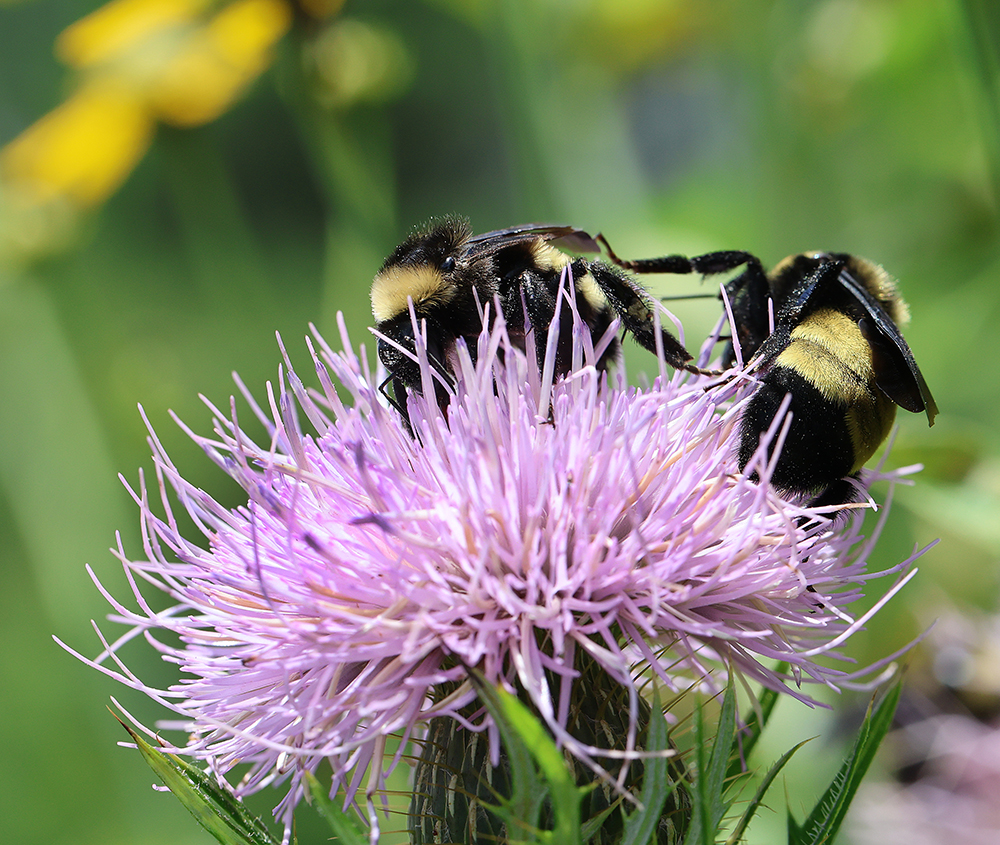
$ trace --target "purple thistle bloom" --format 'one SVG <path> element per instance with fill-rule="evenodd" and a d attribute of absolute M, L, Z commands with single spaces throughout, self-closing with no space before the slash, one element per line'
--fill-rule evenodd
<path fill-rule="evenodd" d="M 463 348 L 457 356 L 457 394 L 446 413 L 416 394 L 409 400 L 415 440 L 377 392 L 381 378 L 356 356 L 341 322 L 343 353 L 309 342 L 321 389 L 309 392 L 288 363 L 264 410 L 239 386 L 268 436 L 257 444 L 235 414 L 215 409 L 215 438 L 189 434 L 248 493 L 247 505 L 230 511 L 184 480 L 150 429 L 157 483 L 131 491 L 141 511 L 145 559 L 132 560 L 118 547 L 138 608 L 131 610 L 101 588 L 128 631 L 89 664 L 171 708 L 181 718 L 158 727 L 188 732 L 173 750 L 204 760 L 220 777 L 238 764 L 250 764 L 237 795 L 288 780 L 288 792 L 274 812 L 288 828 L 304 789 L 303 775 L 329 760 L 334 785 L 353 799 L 368 768 L 369 819 L 377 826 L 372 797 L 403 753 L 385 765 L 386 737 L 416 738 L 433 717 L 454 718 L 470 729 L 487 730 L 495 764 L 500 742 L 487 715 L 472 725 L 466 715 L 476 698 L 466 670 L 474 666 L 492 683 L 523 691 L 559 742 L 580 760 L 591 764 L 601 752 L 565 732 L 578 650 L 629 691 L 631 725 L 637 723 L 639 675 L 652 673 L 673 691 L 707 683 L 723 667 L 810 703 L 802 682 L 839 687 L 860 677 L 822 662 L 875 611 L 857 620 L 847 610 L 870 578 L 899 572 L 890 596 L 913 574 L 913 557 L 884 573 L 866 573 L 866 559 L 878 533 L 864 543 L 859 517 L 802 529 L 799 516 L 827 517 L 778 497 L 766 483 L 754 484 L 735 467 L 736 423 L 753 381 L 744 374 L 706 391 L 706 381 L 662 372 L 651 388 L 631 388 L 596 371 L 588 330 L 578 325 L 581 367 L 557 384 L 510 344 L 499 322 L 479 339 L 475 366 Z M 129 671 L 115 652 L 139 634 L 181 669 L 182 680 L 165 690 L 151 688 Z M 207 549 L 182 537 L 171 509 L 176 499 L 208 539 Z M 173 607 L 155 612 L 142 595 L 140 580 L 172 597 Z M 751 465 L 767 481 L 766 447 Z M 422 355 L 425 395 L 430 396 L 431 369 Z M 772 669 L 774 660 L 790 664 L 785 676 Z M 303 414 L 317 434 L 304 431 Z"/>

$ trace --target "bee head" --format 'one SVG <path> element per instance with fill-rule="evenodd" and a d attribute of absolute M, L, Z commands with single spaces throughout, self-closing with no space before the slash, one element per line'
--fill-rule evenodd
<path fill-rule="evenodd" d="M 449 302 L 455 297 L 457 290 L 457 278 L 468 262 L 468 242 L 473 232 L 467 219 L 449 217 L 429 224 L 415 231 L 389 255 L 375 277 L 371 291 L 372 312 L 377 322 L 382 323 L 400 317 L 408 310 L 408 299 L 412 299 L 418 313 Z"/>

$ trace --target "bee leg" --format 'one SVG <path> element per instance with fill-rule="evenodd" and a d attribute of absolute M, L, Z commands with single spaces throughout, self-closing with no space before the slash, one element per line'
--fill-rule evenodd
<path fill-rule="evenodd" d="M 759 268 L 763 272 L 759 259 L 751 253 L 744 251 L 719 251 L 691 257 L 676 254 L 648 259 L 626 260 L 619 257 L 613 250 L 602 233 L 595 237 L 605 250 L 610 261 L 618 266 L 639 274 L 656 273 L 681 274 L 699 273 L 705 276 L 718 274 L 727 272 L 745 264 Z"/>
<path fill-rule="evenodd" d="M 624 330 L 632 335 L 638 343 L 653 354 L 657 354 L 657 335 L 653 312 L 654 305 L 646 291 L 634 282 L 630 277 L 604 265 L 593 263 L 590 267 L 590 274 L 601 290 L 605 298 L 620 320 Z M 672 333 L 660 325 L 659 334 L 664 359 L 672 368 L 705 375 L 718 375 L 717 371 L 704 369 L 691 363 L 693 356 Z"/>
<path fill-rule="evenodd" d="M 414 434 L 410 421 L 406 405 L 408 392 L 402 380 L 390 373 L 379 386 L 379 391 L 386 399 L 392 408 L 398 412 L 409 435 L 413 438 Z M 391 393 L 386 389 L 391 381 L 393 389 Z"/>
<path fill-rule="evenodd" d="M 845 265 L 845 261 L 838 259 L 829 259 L 819 264 L 814 271 L 801 280 L 787 295 L 783 305 L 775 315 L 775 321 L 791 325 L 799 323 L 806 311 L 814 294 L 823 288 L 829 283 L 837 279 Z"/>
<path fill-rule="evenodd" d="M 651 273 L 687 274 L 697 271 L 690 258 L 680 255 L 672 255 L 649 259 L 628 260 L 620 258 L 614 251 L 602 233 L 598 234 L 595 239 L 603 248 L 611 262 L 621 268 L 640 274 Z"/>

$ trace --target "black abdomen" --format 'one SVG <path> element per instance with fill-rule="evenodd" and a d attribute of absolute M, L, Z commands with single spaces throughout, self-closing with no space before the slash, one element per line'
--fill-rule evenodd
<path fill-rule="evenodd" d="M 826 487 L 854 471 L 855 458 L 850 431 L 845 417 L 846 407 L 823 398 L 814 385 L 791 369 L 779 366 L 767 373 L 762 384 L 748 403 L 741 421 L 741 439 L 739 451 L 739 466 L 743 471 L 759 445 L 759 439 L 771 424 L 786 394 L 792 394 L 789 410 L 794 415 L 771 481 L 776 488 L 791 491 L 815 491 Z M 769 456 L 773 453 L 777 438 L 777 433 L 768 451 Z"/>

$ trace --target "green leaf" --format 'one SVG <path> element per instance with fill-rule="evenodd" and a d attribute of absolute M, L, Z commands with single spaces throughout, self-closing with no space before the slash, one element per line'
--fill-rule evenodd
<path fill-rule="evenodd" d="M 335 801 L 331 799 L 323 785 L 311 773 L 305 772 L 305 779 L 309 792 L 311 802 L 321 816 L 328 824 L 338 843 L 345 845 L 367 845 L 368 841 L 367 833 L 361 829 L 353 816 L 342 809 Z"/>
<path fill-rule="evenodd" d="M 802 828 L 794 818 L 789 810 L 787 813 L 787 825 L 788 841 L 789 845 L 795 845 L 801 841 L 802 841 Z"/>
<path fill-rule="evenodd" d="M 758 708 L 752 711 L 741 732 L 738 747 L 740 753 L 732 757 L 727 772 L 727 779 L 731 779 L 744 773 L 743 764 L 749 761 L 751 754 L 770 718 L 780 695 L 777 691 L 765 688 L 758 697 Z M 781 673 L 787 664 L 779 664 L 775 669 L 776 673 Z"/>
<path fill-rule="evenodd" d="M 729 678 L 719 715 L 717 731 L 709 752 L 708 743 L 704 735 L 703 708 L 700 704 L 695 710 L 694 717 L 697 770 L 697 777 L 692 787 L 693 799 L 693 815 L 691 825 L 684 840 L 684 845 L 713 845 L 719 825 L 728 805 L 723 796 L 728 766 L 736 736 L 736 704 L 733 680 Z"/>
<path fill-rule="evenodd" d="M 562 754 L 541 723 L 517 698 L 503 690 L 497 689 L 476 679 L 477 692 L 496 722 L 511 764 L 512 797 L 494 811 L 507 821 L 511 842 L 517 830 L 536 829 L 536 839 L 558 843 L 576 843 L 582 841 L 580 810 L 582 794 Z M 553 830 L 544 832 L 537 831 L 540 814 L 546 795 L 550 795 L 554 818 Z M 540 769 L 543 777 L 539 779 L 534 763 Z"/>
<path fill-rule="evenodd" d="M 581 828 L 581 842 L 586 843 L 590 842 L 601 830 L 605 821 L 611 813 L 615 811 L 624 797 L 623 797 L 601 812 L 592 816 L 582 823 Z"/>
<path fill-rule="evenodd" d="M 789 845 L 818 845 L 832 841 L 839 829 L 860 784 L 869 767 L 882 740 L 890 728 L 901 691 L 901 682 L 897 681 L 889 690 L 877 706 L 870 705 L 854 746 L 830 785 L 813 810 L 800 827 L 788 812 Z"/>
<path fill-rule="evenodd" d="M 788 751 L 772 766 L 762 781 L 729 839 L 727 841 L 727 845 L 738 845 L 750 821 L 762 803 L 764 795 L 771 785 L 778 774 L 795 752 L 810 740 L 803 740 Z"/>
<path fill-rule="evenodd" d="M 696 770 L 697 774 L 693 781 L 691 789 L 692 797 L 692 814 L 691 823 L 684 841 L 684 845 L 698 845 L 705 840 L 705 829 L 711 814 L 711 798 L 704 787 L 701 773 L 708 768 L 708 756 L 707 745 L 704 733 L 704 727 L 702 705 L 698 704 L 695 708 L 693 716 L 694 738 L 695 745 L 694 752 Z"/>
<path fill-rule="evenodd" d="M 218 784 L 214 778 L 176 755 L 165 753 L 147 743 L 137 732 L 118 719 L 136 744 L 140 753 L 153 771 L 205 829 L 223 845 L 279 845 L 279 840 L 272 837 L 260 819 L 250 813 L 242 803 Z"/>
<path fill-rule="evenodd" d="M 511 797 L 503 800 L 501 805 L 490 809 L 506 821 L 509 835 L 520 835 L 539 828 L 541 812 L 549 787 L 537 772 L 527 740 L 507 717 L 505 708 L 501 705 L 499 694 L 494 688 L 485 685 L 479 691 L 480 700 L 484 702 L 497 724 L 510 765 L 511 775 Z"/>
<path fill-rule="evenodd" d="M 663 808 L 668 798 L 678 786 L 669 776 L 669 759 L 665 756 L 650 756 L 644 760 L 643 786 L 639 799 L 644 808 L 625 814 L 625 821 L 620 845 L 645 845 L 651 841 L 658 826 Z M 652 708 L 648 730 L 647 752 L 666 751 L 669 747 L 668 725 L 662 711 L 658 690 L 654 685 Z"/>

